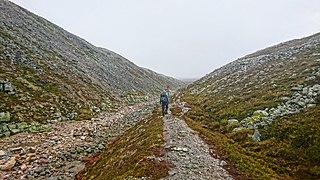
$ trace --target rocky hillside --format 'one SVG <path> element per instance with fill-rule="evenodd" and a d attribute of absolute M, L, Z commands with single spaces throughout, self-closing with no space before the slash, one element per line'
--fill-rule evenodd
<path fill-rule="evenodd" d="M 319 120 L 320 112 L 320 33 L 308 37 L 282 43 L 256 52 L 234 61 L 216 70 L 192 84 L 181 92 L 182 98 L 192 109 L 185 117 L 189 125 L 201 132 L 225 156 L 240 170 L 247 176 L 257 178 L 320 178 L 320 160 L 320 124 Z"/>
<path fill-rule="evenodd" d="M 91 117 L 97 112 L 108 110 L 114 110 L 120 104 L 134 103 L 147 100 L 169 85 L 173 89 L 177 89 L 183 82 L 140 67 L 121 56 L 106 49 L 100 48 L 95 46 L 40 17 L 6 0 L 0 0 L 0 100 L 0 123 L 4 122 L 64 120 L 73 119 L 86 119 Z"/>

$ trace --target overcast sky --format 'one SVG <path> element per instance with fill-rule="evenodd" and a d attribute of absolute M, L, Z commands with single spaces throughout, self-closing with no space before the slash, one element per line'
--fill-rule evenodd
<path fill-rule="evenodd" d="M 136 64 L 176 78 L 198 78 L 242 56 L 281 42 L 314 34 L 320 31 L 320 0 L 11 0 L 17 4 L 39 15 L 60 26 L 66 30 L 83 38 L 97 46 L 106 48 L 120 54 Z"/>

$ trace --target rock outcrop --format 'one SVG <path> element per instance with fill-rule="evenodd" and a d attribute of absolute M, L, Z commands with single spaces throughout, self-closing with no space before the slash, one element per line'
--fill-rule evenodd
<path fill-rule="evenodd" d="M 181 98 L 187 103 L 190 110 L 185 116 L 186 121 L 203 135 L 208 143 L 212 142 L 216 149 L 221 149 L 225 156 L 249 177 L 244 179 L 320 179 L 319 168 L 320 127 L 319 121 L 320 111 L 320 32 L 311 36 L 282 43 L 256 52 L 236 60 L 212 72 L 181 91 Z"/>
<path fill-rule="evenodd" d="M 187 89 L 188 93 L 194 96 L 203 97 L 209 97 L 210 99 L 206 100 L 207 106 L 212 107 L 211 111 L 219 111 L 219 104 L 227 104 L 234 109 L 223 110 L 226 111 L 231 110 L 236 112 L 234 113 L 227 112 L 220 117 L 231 116 L 227 124 L 239 123 L 240 127 L 234 126 L 234 131 L 238 131 L 244 128 L 253 129 L 251 130 L 262 128 L 270 124 L 275 120 L 284 116 L 298 113 L 308 108 L 317 106 L 319 104 L 320 90 L 320 33 L 304 38 L 286 42 L 261 50 L 232 62 L 216 70 L 197 81 Z M 255 132 L 254 139 L 259 140 L 260 133 Z M 247 106 L 246 102 L 252 102 Z M 237 113 L 235 109 L 242 111 Z M 242 106 L 246 106 L 243 108 L 238 108 Z"/>
<path fill-rule="evenodd" d="M 0 92 L 4 92 L 11 95 L 15 94 L 15 90 L 11 83 L 11 81 L 10 83 L 7 79 L 6 81 L 4 80 L 0 80 Z"/>

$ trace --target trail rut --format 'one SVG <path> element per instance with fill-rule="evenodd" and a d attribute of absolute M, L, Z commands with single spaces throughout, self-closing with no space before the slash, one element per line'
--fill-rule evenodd
<path fill-rule="evenodd" d="M 163 118 L 164 124 L 164 128 L 165 148 L 169 150 L 165 156 L 164 155 L 164 160 L 169 161 L 173 163 L 175 167 L 170 169 L 169 176 L 165 178 L 170 180 L 177 179 L 192 179 L 196 180 L 203 179 L 233 179 L 231 175 L 222 167 L 226 165 L 225 161 L 213 158 L 210 154 L 210 150 L 207 144 L 198 136 L 197 132 L 193 131 L 184 121 L 180 119 L 175 117 L 169 113 L 170 114 Z M 183 112 L 187 111 L 184 107 Z"/>

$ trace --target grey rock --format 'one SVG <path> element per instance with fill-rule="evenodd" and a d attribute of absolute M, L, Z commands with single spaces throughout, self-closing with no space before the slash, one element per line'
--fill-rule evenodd
<path fill-rule="evenodd" d="M 85 152 L 90 153 L 92 152 L 92 148 L 90 147 L 88 147 L 85 151 Z"/>
<path fill-rule="evenodd" d="M 234 132 L 240 131 L 241 130 L 245 128 L 243 127 L 236 127 L 238 128 L 234 128 L 233 131 Z"/>
<path fill-rule="evenodd" d="M 260 141 L 261 134 L 260 133 L 258 129 L 255 129 L 255 131 L 252 137 L 252 140 L 256 142 Z"/>
<path fill-rule="evenodd" d="M 308 104 L 307 106 L 308 108 L 315 107 L 317 105 L 315 104 Z"/>
<path fill-rule="evenodd" d="M 58 136 L 54 136 L 50 138 L 50 140 L 57 141 L 60 139 Z"/>
<path fill-rule="evenodd" d="M 296 86 L 291 88 L 292 91 L 302 91 L 303 87 L 303 85 L 298 85 Z"/>
<path fill-rule="evenodd" d="M 176 172 L 171 170 L 167 173 L 169 173 L 169 176 L 173 176 L 177 173 Z"/>
<path fill-rule="evenodd" d="M 23 150 L 23 147 L 19 146 L 20 147 L 9 148 L 8 151 L 10 152 L 14 152 Z"/>
<path fill-rule="evenodd" d="M 240 122 L 236 119 L 229 119 L 228 121 L 228 125 L 229 124 L 239 123 Z"/>
<path fill-rule="evenodd" d="M 12 95 L 15 94 L 15 89 L 12 85 L 11 82 L 7 81 L 9 80 L 3 81 L 5 80 L 0 80 L 0 92 L 3 91 L 1 92 L 5 92 Z"/>
<path fill-rule="evenodd" d="M 311 91 L 315 92 L 320 93 L 320 85 L 318 84 L 314 84 L 316 85 L 312 85 L 314 86 L 310 88 L 310 92 Z"/>
<path fill-rule="evenodd" d="M 316 79 L 316 77 L 314 76 L 309 76 L 311 77 L 307 77 L 305 81 L 312 81 Z"/>
<path fill-rule="evenodd" d="M 289 101 L 290 99 L 290 97 L 281 97 L 281 100 L 285 101 Z"/>
<path fill-rule="evenodd" d="M 302 91 L 302 94 L 307 95 L 309 91 L 308 87 L 304 87 Z"/>
<path fill-rule="evenodd" d="M 263 110 L 257 110 L 252 114 L 255 115 L 261 115 L 261 114 L 265 116 L 268 116 L 269 115 L 268 112 L 267 112 Z"/>
<path fill-rule="evenodd" d="M 103 150 L 105 147 L 103 144 L 99 144 L 98 147 L 99 150 Z"/>
<path fill-rule="evenodd" d="M 227 163 L 223 160 L 222 159 L 219 163 L 220 167 L 221 165 L 222 167 L 227 165 Z"/>
<path fill-rule="evenodd" d="M 173 151 L 187 152 L 189 151 L 189 149 L 185 147 L 175 147 L 171 149 L 175 150 Z"/>

